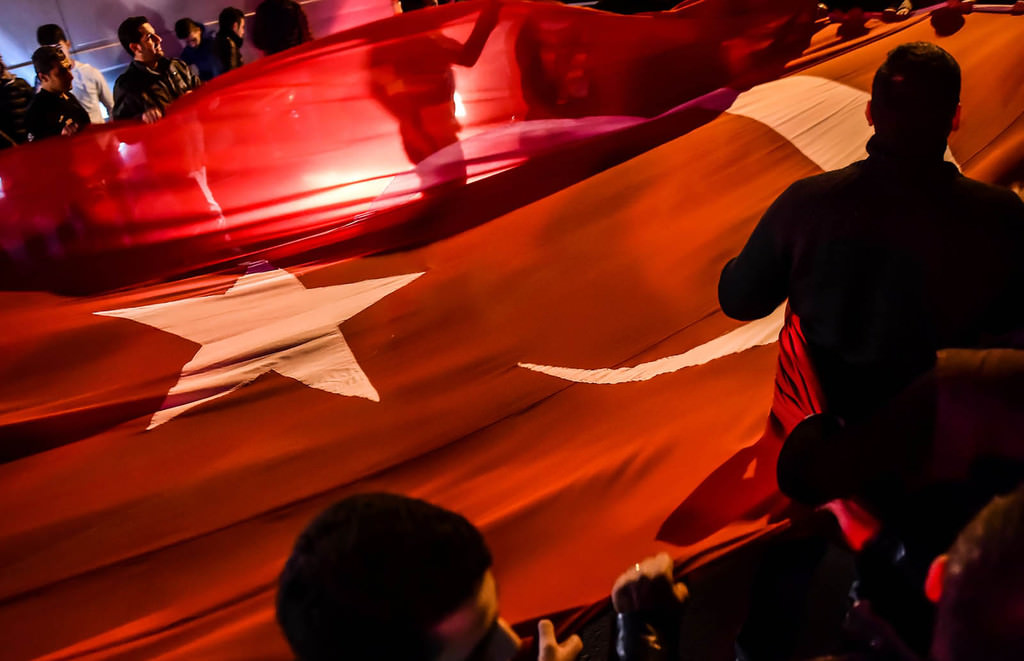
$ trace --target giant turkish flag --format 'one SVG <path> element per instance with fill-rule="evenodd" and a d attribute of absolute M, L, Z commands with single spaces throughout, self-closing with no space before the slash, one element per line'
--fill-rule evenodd
<path fill-rule="evenodd" d="M 631 117 L 558 143 L 560 150 L 527 149 L 515 163 L 493 158 L 484 173 L 450 168 L 472 158 L 448 159 L 401 195 L 331 196 L 332 184 L 302 189 L 311 150 L 333 130 L 359 133 L 359 115 L 324 117 L 304 97 L 328 73 L 310 66 L 308 87 L 270 84 L 277 66 L 302 68 L 303 58 L 367 47 L 359 31 L 256 64 L 237 89 L 228 76 L 170 113 L 166 127 L 114 126 L 69 141 L 53 140 L 1 155 L 8 256 L 0 318 L 4 332 L 0 376 L 0 650 L 10 659 L 282 659 L 288 654 L 273 621 L 273 584 L 295 535 L 318 510 L 349 493 L 385 489 L 421 497 L 463 513 L 483 530 L 494 553 L 505 615 L 520 620 L 601 599 L 618 571 L 644 554 L 664 550 L 693 565 L 764 532 L 780 502 L 761 437 L 770 403 L 781 314 L 744 326 L 724 317 L 715 303 L 716 278 L 772 199 L 794 180 L 861 158 L 869 131 L 862 118 L 871 76 L 890 48 L 904 41 L 933 39 L 956 55 L 964 70 L 963 123 L 949 154 L 967 172 L 996 182 L 1019 167 L 1024 121 L 1024 18 L 976 14 L 953 36 L 939 38 L 925 19 L 881 29 L 851 45 L 820 33 L 806 55 L 818 64 L 744 91 L 700 89 L 649 113 L 544 117 L 541 122 Z M 195 121 L 210 130 L 199 108 L 224 104 L 243 91 L 250 104 L 276 94 L 300 116 L 293 124 L 268 120 L 265 133 L 208 132 L 207 145 L 222 138 L 240 149 L 227 171 L 187 177 L 188 145 L 171 141 Z M 425 171 L 403 147 L 402 126 L 384 104 L 399 103 L 420 75 L 378 72 L 379 98 L 364 105 L 392 119 L 381 157 L 393 179 Z M 683 132 L 682 136 L 591 176 L 567 162 L 578 182 L 539 196 L 536 172 L 554 173 L 559 153 L 598 159 L 594 171 L 623 158 L 613 138 L 653 140 L 647 127 Z M 85 168 L 106 139 L 124 164 L 104 163 L 76 189 L 36 188 L 43 166 Z M 525 23 L 531 9 L 565 23 L 648 19 L 518 3 L 503 6 Z M 441 39 L 424 14 L 396 18 L 394 39 Z M 340 172 L 378 166 L 377 152 L 361 153 L 354 148 L 317 164 Z M 464 47 L 485 8 L 440 8 L 463 32 L 451 39 Z M 509 39 L 483 47 L 508 66 L 524 56 Z M 506 193 L 514 209 L 489 220 L 489 199 Z M 592 102 L 567 74 L 564 99 Z M 616 61 L 594 41 L 585 52 L 610 58 L 603 76 Z M 126 267 L 94 279 L 106 259 Z"/>

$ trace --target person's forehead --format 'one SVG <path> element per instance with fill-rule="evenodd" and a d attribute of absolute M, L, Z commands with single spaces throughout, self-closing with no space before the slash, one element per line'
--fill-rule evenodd
<path fill-rule="evenodd" d="M 147 22 L 142 24 L 139 29 L 140 33 L 143 35 L 155 34 L 155 31 L 151 24 Z"/>

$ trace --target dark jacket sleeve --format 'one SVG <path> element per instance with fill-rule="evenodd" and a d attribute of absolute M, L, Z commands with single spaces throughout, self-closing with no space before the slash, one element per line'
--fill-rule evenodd
<path fill-rule="evenodd" d="M 171 61 L 171 67 L 176 75 L 180 77 L 184 88 L 182 91 L 192 91 L 197 89 L 203 84 L 190 66 L 181 60 L 176 59 Z"/>
<path fill-rule="evenodd" d="M 672 661 L 679 658 L 679 637 L 681 610 L 677 608 L 664 612 L 637 612 L 617 614 L 615 648 L 616 655 L 619 661 Z"/>
<path fill-rule="evenodd" d="M 1024 200 L 1007 190 L 1004 214 L 1011 229 L 1012 243 L 1009 260 L 1013 263 L 1012 270 L 1004 285 L 1001 293 L 995 300 L 989 314 L 987 331 L 990 336 L 983 339 L 983 345 L 988 346 L 1024 349 L 1024 307 L 1021 303 L 1024 298 L 1024 260 L 1021 256 L 1024 252 Z"/>
<path fill-rule="evenodd" d="M 114 102 L 113 117 L 116 119 L 128 119 L 139 118 L 147 109 L 147 105 L 142 95 L 138 92 L 130 89 L 130 85 L 126 84 L 125 75 L 121 75 L 115 83 L 114 92 Z"/>
<path fill-rule="evenodd" d="M 32 104 L 29 108 L 26 119 L 26 128 L 33 141 L 38 141 L 43 139 L 60 135 L 63 128 L 60 117 L 53 104 L 40 102 Z"/>
<path fill-rule="evenodd" d="M 238 68 L 242 65 L 240 51 L 238 47 L 230 37 L 218 35 L 215 41 L 215 50 L 220 66 L 222 72 L 226 72 Z"/>
<path fill-rule="evenodd" d="M 791 256 L 785 242 L 787 225 L 793 210 L 793 187 L 789 188 L 766 211 L 738 256 L 729 261 L 722 270 L 718 286 L 719 303 L 724 313 L 730 317 L 745 321 L 765 317 L 775 310 L 788 296 Z"/>

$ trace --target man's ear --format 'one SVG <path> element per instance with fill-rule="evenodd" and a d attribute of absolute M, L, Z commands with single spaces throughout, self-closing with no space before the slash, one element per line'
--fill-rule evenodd
<path fill-rule="evenodd" d="M 865 112 L 865 116 L 867 120 L 868 125 L 873 127 L 874 123 L 872 113 L 872 106 L 870 98 L 866 105 Z"/>
<path fill-rule="evenodd" d="M 951 130 L 954 131 L 959 129 L 960 123 L 961 114 L 962 106 L 958 104 L 951 124 Z"/>
<path fill-rule="evenodd" d="M 140 52 L 141 48 L 141 43 L 137 42 L 129 43 L 129 47 L 132 53 L 133 58 Z"/>
<path fill-rule="evenodd" d="M 948 554 L 942 554 L 933 561 L 929 569 L 925 582 L 924 590 L 927 598 L 933 603 L 937 604 L 941 597 L 943 590 L 946 570 L 948 562 Z"/>

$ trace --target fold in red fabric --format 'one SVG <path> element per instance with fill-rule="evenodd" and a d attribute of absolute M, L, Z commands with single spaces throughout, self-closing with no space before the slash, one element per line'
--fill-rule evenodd
<path fill-rule="evenodd" d="M 809 42 L 813 1 L 714 0 L 658 15 L 627 17 L 551 3 L 480 0 L 396 16 L 348 30 L 229 72 L 172 105 L 164 120 L 150 126 L 128 121 L 93 127 L 73 139 L 49 140 L 0 154 L 0 287 L 95 291 L 192 271 L 327 232 L 333 245 L 362 238 L 348 249 L 351 255 L 406 247 L 419 234 L 424 200 L 459 195 L 463 185 L 535 160 L 557 175 L 563 146 L 624 129 L 742 77 L 770 79 Z M 605 144 L 576 175 L 576 181 L 636 152 L 628 140 Z M 554 191 L 544 188 L 545 172 L 539 172 L 532 183 L 503 190 L 504 209 Z M 463 226 L 494 216 L 494 204 L 462 205 Z M 380 233 L 398 224 L 409 231 Z"/>
<path fill-rule="evenodd" d="M 776 316 L 747 325 L 725 318 L 717 306 L 715 286 L 724 261 L 737 253 L 766 207 L 792 182 L 859 153 L 871 76 L 889 49 L 906 40 L 937 39 L 962 63 L 964 120 L 950 147 L 967 174 L 1014 173 L 1024 100 L 1024 21 L 1009 16 L 972 15 L 961 33 L 940 39 L 923 19 L 881 28 L 852 45 L 823 30 L 814 41 L 829 56 L 793 76 L 745 90 L 706 90 L 683 75 L 706 67 L 685 42 L 702 24 L 700 15 L 619 17 L 554 5 L 503 2 L 482 51 L 474 52 L 487 6 L 469 3 L 381 21 L 230 73 L 176 106 L 161 125 L 116 124 L 73 139 L 48 141 L 0 154 L 4 291 L 0 292 L 0 628 L 4 659 L 291 659 L 274 621 L 274 582 L 298 532 L 323 508 L 351 493 L 386 490 L 423 498 L 462 513 L 482 530 L 494 555 L 503 613 L 512 622 L 578 608 L 606 597 L 613 577 L 645 555 L 665 550 L 689 569 L 769 532 L 777 520 L 773 454 L 787 428 L 820 405 L 795 326 Z M 454 55 L 452 104 L 419 87 L 421 71 L 399 71 L 373 50 L 409 42 Z M 753 2 L 750 30 L 713 45 L 715 54 L 774 38 Z M 537 103 L 523 103 L 523 62 L 531 73 Z M 613 382 L 564 376 L 580 373 L 630 376 Z M 453 132 L 460 141 L 419 159 Z M 665 522 L 682 501 L 687 515 Z M 426 105 L 407 118 L 413 96 Z M 782 358 L 772 341 L 782 328 Z"/>

